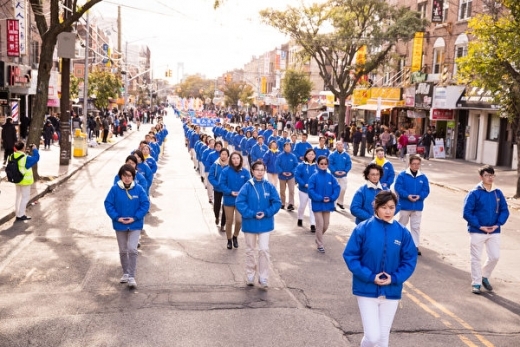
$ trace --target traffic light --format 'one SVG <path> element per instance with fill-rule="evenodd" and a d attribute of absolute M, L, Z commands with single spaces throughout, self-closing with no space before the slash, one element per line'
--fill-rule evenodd
<path fill-rule="evenodd" d="M 172 77 L 172 71 L 171 69 L 167 69 L 165 72 L 165 77 Z"/>

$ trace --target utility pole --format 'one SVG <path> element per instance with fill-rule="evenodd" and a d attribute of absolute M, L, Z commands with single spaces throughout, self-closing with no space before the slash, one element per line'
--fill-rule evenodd
<path fill-rule="evenodd" d="M 61 69 L 61 89 L 60 110 L 61 114 L 60 119 L 60 129 L 61 133 L 60 142 L 60 165 L 69 165 L 71 157 L 71 138 L 70 140 L 71 130 L 70 97 L 70 70 L 71 58 L 62 58 Z M 72 0 L 65 0 L 64 9 L 64 13 L 63 15 L 65 19 L 71 16 L 70 10 L 72 7 Z"/>
<path fill-rule="evenodd" d="M 89 36 L 90 32 L 89 21 L 89 11 L 87 11 L 86 16 L 86 31 L 85 46 L 84 79 L 83 112 L 85 116 L 83 120 L 83 132 L 86 133 L 87 123 L 87 118 L 88 112 L 87 114 L 88 102 L 88 74 L 89 52 Z"/>

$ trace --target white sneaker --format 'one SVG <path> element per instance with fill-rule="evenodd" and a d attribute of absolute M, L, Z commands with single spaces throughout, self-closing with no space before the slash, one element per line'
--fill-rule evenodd
<path fill-rule="evenodd" d="M 246 285 L 249 286 L 253 286 L 254 284 L 254 276 L 250 277 L 247 277 L 246 281 Z"/>
<path fill-rule="evenodd" d="M 259 280 L 259 284 L 262 289 L 266 289 L 268 288 L 268 284 L 267 280 Z"/>
<path fill-rule="evenodd" d="M 136 288 L 137 286 L 135 279 L 136 278 L 130 277 L 128 279 L 128 287 L 131 288 Z"/>
<path fill-rule="evenodd" d="M 120 282 L 121 283 L 126 283 L 128 282 L 129 276 L 128 274 L 125 274 L 121 277 Z"/>

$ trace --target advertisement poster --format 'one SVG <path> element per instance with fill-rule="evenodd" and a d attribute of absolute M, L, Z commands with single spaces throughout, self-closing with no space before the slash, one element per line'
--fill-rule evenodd
<path fill-rule="evenodd" d="M 442 23 L 443 21 L 443 0 L 435 0 L 433 1 L 431 22 L 434 23 Z"/>
<path fill-rule="evenodd" d="M 433 148 L 433 150 L 434 158 L 439 159 L 444 159 L 446 156 L 444 143 L 444 139 L 440 138 L 439 139 L 435 139 L 435 145 Z"/>

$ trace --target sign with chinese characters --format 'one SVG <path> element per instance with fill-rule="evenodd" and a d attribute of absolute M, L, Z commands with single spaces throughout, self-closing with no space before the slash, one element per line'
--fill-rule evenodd
<path fill-rule="evenodd" d="M 443 0 L 435 0 L 433 1 L 431 22 L 434 23 L 442 23 L 443 21 Z"/>
<path fill-rule="evenodd" d="M 433 83 L 429 82 L 425 82 L 417 84 L 416 88 L 415 99 L 415 107 L 417 108 L 428 109 L 430 108 L 432 104 L 433 90 L 434 88 Z"/>
<path fill-rule="evenodd" d="M 424 32 L 416 32 L 413 40 L 412 57 L 411 71 L 413 72 L 420 71 L 422 67 L 423 47 L 424 37 Z"/>
<path fill-rule="evenodd" d="M 454 118 L 454 112 L 453 110 L 441 109 L 434 109 L 430 114 L 430 119 L 433 120 L 440 120 L 444 121 L 449 120 L 453 120 Z"/>
<path fill-rule="evenodd" d="M 27 53 L 27 7 L 26 0 L 15 0 L 14 3 L 15 18 L 19 23 L 19 55 L 26 55 Z"/>
<path fill-rule="evenodd" d="M 7 35 L 7 56 L 12 57 L 20 57 L 19 32 L 19 20 L 6 19 Z"/>

